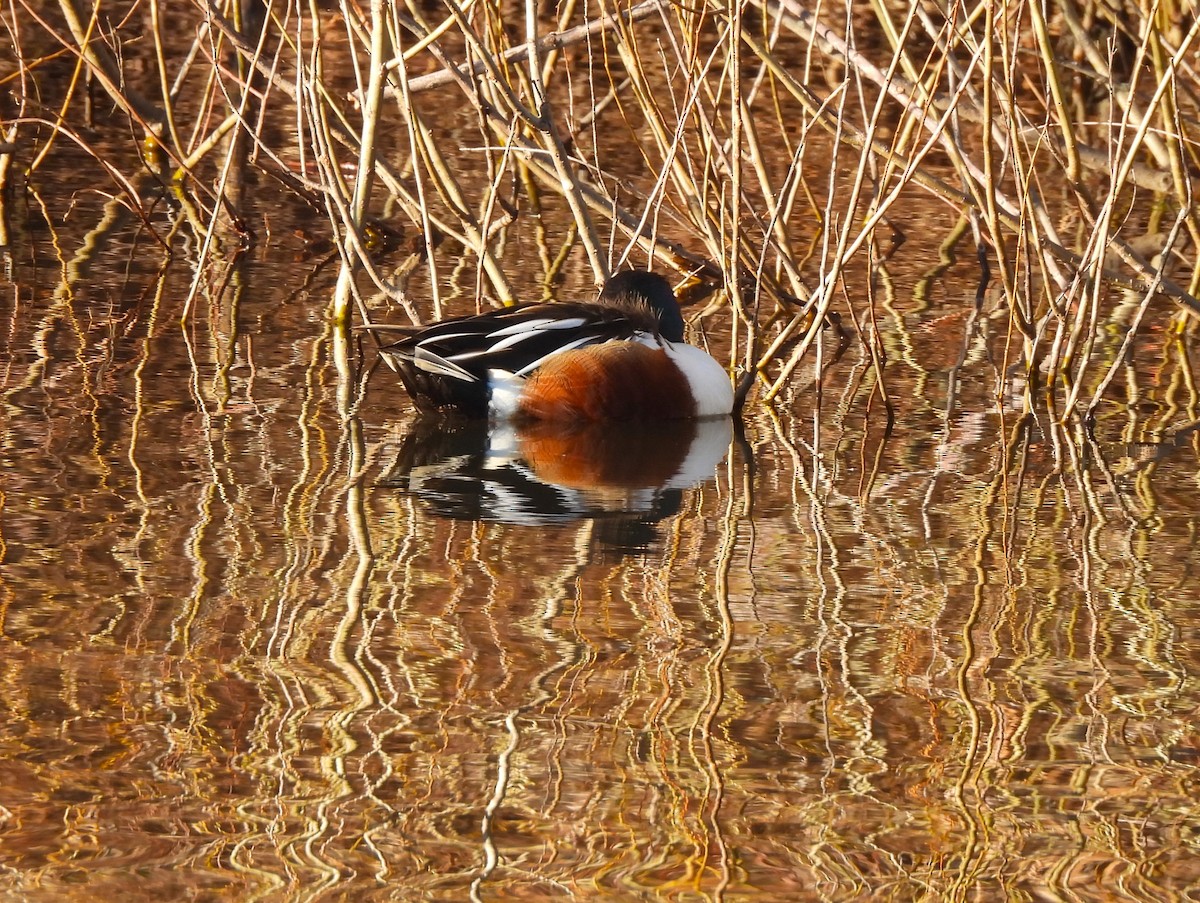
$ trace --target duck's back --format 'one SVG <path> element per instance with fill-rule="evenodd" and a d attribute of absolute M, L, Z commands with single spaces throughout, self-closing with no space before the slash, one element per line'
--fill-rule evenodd
<path fill-rule="evenodd" d="M 634 306 L 620 307 L 585 302 L 528 304 L 442 321 L 383 349 L 414 401 L 425 410 L 456 409 L 469 416 L 487 416 L 491 391 L 488 375 L 494 371 L 524 377 L 536 371 L 543 363 L 564 352 L 615 340 L 629 339 L 639 333 L 652 333 L 656 326 L 655 315 L 649 309 Z"/>

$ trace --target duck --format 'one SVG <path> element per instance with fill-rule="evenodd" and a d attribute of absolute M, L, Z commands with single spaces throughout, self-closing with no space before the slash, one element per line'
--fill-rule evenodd
<path fill-rule="evenodd" d="M 634 268 L 616 273 L 607 279 L 596 301 L 523 303 L 480 314 L 445 319 L 379 349 L 421 412 L 452 412 L 469 417 L 516 423 L 686 420 L 726 416 L 733 410 L 734 394 L 727 370 L 707 352 L 684 341 L 685 323 L 670 282 L 660 274 Z"/>

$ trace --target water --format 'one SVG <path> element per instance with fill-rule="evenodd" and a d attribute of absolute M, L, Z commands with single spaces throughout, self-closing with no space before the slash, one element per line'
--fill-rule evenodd
<path fill-rule="evenodd" d="M 1165 313 L 1140 345 L 1091 441 L 1040 411 L 1030 420 L 1001 392 L 1005 313 L 968 317 L 975 276 L 968 261 L 923 282 L 938 236 L 913 240 L 889 267 L 897 290 L 877 312 L 897 424 L 891 433 L 857 341 L 835 361 L 830 337 L 819 392 L 813 362 L 802 367 L 776 407 L 750 406 L 741 437 L 719 430 L 686 479 L 667 484 L 627 473 L 585 485 L 530 461 L 543 438 L 510 437 L 500 451 L 445 427 L 430 446 L 396 382 L 365 348 L 354 385 L 339 383 L 325 311 L 334 273 L 282 228 L 233 272 L 212 272 L 185 329 L 177 322 L 193 278 L 185 260 L 165 260 L 128 221 L 89 251 L 84 212 L 54 228 L 71 266 L 59 267 L 43 225 L 19 236 L 3 304 L 3 506 L 0 512 L 0 883 L 8 899 L 934 899 L 1190 900 L 1200 896 L 1197 771 L 1196 434 L 1191 334 L 1169 337 Z M 655 436 L 635 459 L 675 474 L 693 442 Z M 575 449 L 576 472 L 610 472 Z M 566 288 L 583 291 L 582 265 Z"/>

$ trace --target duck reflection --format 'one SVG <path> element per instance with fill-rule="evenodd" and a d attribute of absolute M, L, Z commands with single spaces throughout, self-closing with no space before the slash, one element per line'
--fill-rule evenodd
<path fill-rule="evenodd" d="M 401 443 L 396 460 L 381 482 L 417 497 L 429 512 L 438 517 L 529 525 L 546 525 L 588 519 L 596 520 L 602 543 L 626 551 L 646 550 L 656 538 L 653 524 L 680 511 L 684 491 L 712 478 L 733 439 L 730 418 L 639 423 L 566 423 L 537 422 L 521 425 L 425 418 L 419 421 Z"/>

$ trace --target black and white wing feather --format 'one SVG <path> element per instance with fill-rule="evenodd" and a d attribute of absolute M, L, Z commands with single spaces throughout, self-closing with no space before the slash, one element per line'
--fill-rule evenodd
<path fill-rule="evenodd" d="M 536 303 L 443 321 L 381 350 L 415 400 L 426 409 L 454 408 L 473 416 L 487 415 L 489 399 L 488 372 L 494 369 L 521 376 L 534 371 L 544 360 L 563 351 L 617 339 L 628 339 L 640 332 L 656 332 L 658 319 L 649 308 L 611 306 L 587 303 Z"/>

